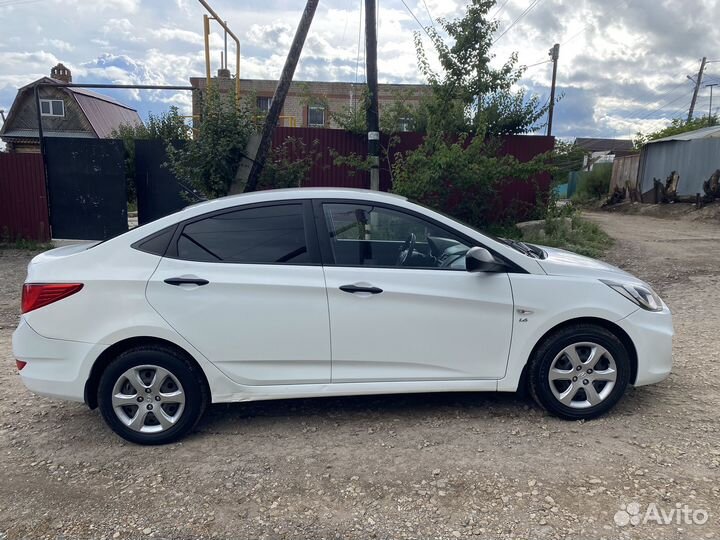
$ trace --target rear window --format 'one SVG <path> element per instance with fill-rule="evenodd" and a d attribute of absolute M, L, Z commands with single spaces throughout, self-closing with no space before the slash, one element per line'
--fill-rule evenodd
<path fill-rule="evenodd" d="M 177 248 L 177 258 L 193 261 L 268 264 L 284 263 L 291 264 L 309 263 L 309 258 L 303 218 L 303 209 L 301 204 L 286 204 L 244 209 L 211 216 L 185 225 L 178 239 Z"/>
<path fill-rule="evenodd" d="M 177 225 L 173 225 L 133 244 L 133 247 L 141 251 L 161 256 L 164 256 L 176 229 Z"/>

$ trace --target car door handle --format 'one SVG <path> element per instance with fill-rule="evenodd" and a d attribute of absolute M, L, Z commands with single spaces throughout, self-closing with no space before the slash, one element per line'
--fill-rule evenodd
<path fill-rule="evenodd" d="M 201 286 L 209 284 L 208 280 L 200 278 L 191 278 L 175 277 L 173 278 L 169 278 L 164 280 L 165 283 L 172 285 L 177 286 L 185 284 L 191 284 Z"/>
<path fill-rule="evenodd" d="M 373 294 L 378 294 L 383 292 L 381 288 L 371 286 L 367 287 L 352 285 L 343 285 L 339 287 L 340 291 L 351 293 L 356 293 L 363 292 Z"/>

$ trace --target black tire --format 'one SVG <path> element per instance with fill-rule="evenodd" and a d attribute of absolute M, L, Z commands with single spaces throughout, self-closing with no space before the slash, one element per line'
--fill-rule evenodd
<path fill-rule="evenodd" d="M 540 344 L 528 366 L 528 387 L 533 399 L 543 408 L 552 414 L 568 420 L 592 419 L 604 414 L 614 406 L 622 397 L 629 383 L 631 372 L 631 362 L 627 349 L 619 338 L 611 332 L 600 326 L 582 323 L 565 327 L 550 335 Z M 616 378 L 614 386 L 610 389 L 605 398 L 596 405 L 577 408 L 561 403 L 554 393 L 549 378 L 550 369 L 557 356 L 567 347 L 584 342 L 595 343 L 605 348 L 612 356 L 615 363 Z M 555 386 L 555 390 L 559 392 L 564 388 Z M 585 395 L 583 390 L 579 400 Z M 582 367 L 580 373 L 585 373 Z"/>
<path fill-rule="evenodd" d="M 145 445 L 153 445 L 166 444 L 180 439 L 193 429 L 202 416 L 209 400 L 209 392 L 197 367 L 188 360 L 185 356 L 171 348 L 155 345 L 138 347 L 125 351 L 107 365 L 101 376 L 98 387 L 98 403 L 100 411 L 107 425 L 119 436 L 133 443 Z M 130 428 L 117 415 L 131 410 L 128 416 L 132 416 L 133 406 L 116 413 L 112 401 L 116 384 L 125 379 L 123 374 L 139 366 L 155 366 L 167 370 L 171 376 L 167 379 L 172 388 L 177 388 L 184 396 L 183 408 L 176 406 L 177 419 L 171 427 L 155 433 L 146 433 Z M 143 406 L 158 407 L 155 394 L 149 394 L 152 398 L 143 402 Z M 149 418 L 143 421 L 143 428 L 147 429 L 145 423 L 152 424 L 158 422 L 155 416 L 148 414 Z M 163 408 L 174 406 L 162 404 Z M 180 383 L 174 386 L 174 380 Z M 143 394 L 137 393 L 138 398 Z"/>

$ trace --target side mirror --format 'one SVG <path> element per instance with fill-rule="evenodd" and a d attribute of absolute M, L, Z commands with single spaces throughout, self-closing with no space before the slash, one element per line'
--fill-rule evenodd
<path fill-rule="evenodd" d="M 472 247 L 466 254 L 466 268 L 468 272 L 502 272 L 506 270 L 506 264 L 498 260 L 486 249 L 482 247 Z"/>

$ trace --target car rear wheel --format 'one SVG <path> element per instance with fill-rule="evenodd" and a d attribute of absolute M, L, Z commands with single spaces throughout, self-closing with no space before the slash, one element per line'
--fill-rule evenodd
<path fill-rule="evenodd" d="M 175 441 L 191 431 L 202 416 L 207 403 L 207 392 L 195 366 L 173 349 L 156 346 L 144 346 L 125 351 L 108 365 L 101 376 L 98 388 L 98 403 L 102 416 L 111 429 L 128 441 L 140 444 L 163 444 Z"/>
<path fill-rule="evenodd" d="M 594 418 L 603 414 L 613 407 L 623 395 L 629 383 L 631 369 L 629 355 L 621 340 L 605 328 L 589 324 L 579 324 L 564 328 L 551 335 L 540 345 L 529 366 L 529 386 L 531 394 L 537 403 L 550 412 L 560 417 L 573 420 Z"/>

